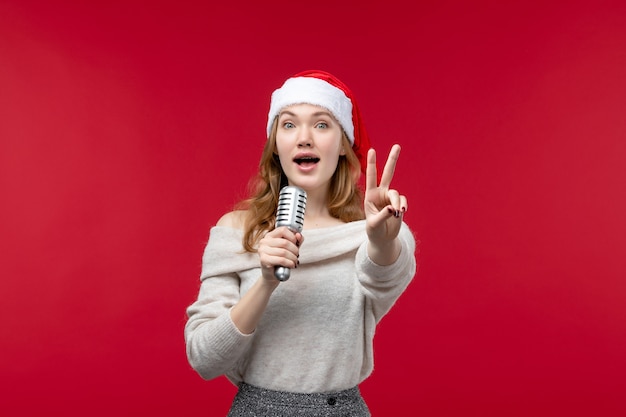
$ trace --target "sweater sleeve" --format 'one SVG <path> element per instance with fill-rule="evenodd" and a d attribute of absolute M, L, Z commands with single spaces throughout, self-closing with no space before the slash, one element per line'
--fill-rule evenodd
<path fill-rule="evenodd" d="M 185 327 L 186 350 L 189 363 L 204 379 L 212 379 L 233 370 L 252 344 L 253 334 L 249 335 L 242 334 L 233 323 L 230 316 L 230 309 L 240 300 L 240 278 L 237 272 L 244 269 L 253 261 L 249 255 L 241 252 L 240 240 L 234 229 L 220 228 L 212 228 L 211 236 L 204 252 L 199 294 L 197 300 L 187 308 L 188 320 Z"/>
<path fill-rule="evenodd" d="M 373 262 L 367 255 L 367 241 L 360 245 L 355 258 L 358 277 L 365 295 L 371 303 L 376 322 L 380 321 L 404 291 L 416 273 L 417 267 L 415 255 L 416 245 L 415 239 L 411 231 L 404 222 L 398 235 L 401 245 L 401 251 L 397 260 L 391 265 L 382 266 Z"/>

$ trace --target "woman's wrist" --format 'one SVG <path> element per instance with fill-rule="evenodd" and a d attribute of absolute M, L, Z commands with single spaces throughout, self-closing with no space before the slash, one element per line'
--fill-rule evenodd
<path fill-rule="evenodd" d="M 401 250 L 401 244 L 399 238 L 392 239 L 394 240 L 379 242 L 369 240 L 367 249 L 367 253 L 370 260 L 378 265 L 384 266 L 392 264 L 396 261 L 400 254 Z"/>
<path fill-rule="evenodd" d="M 273 271 L 270 276 L 268 276 L 262 275 L 257 284 L 261 286 L 264 290 L 272 292 L 277 288 L 280 283 L 280 281 L 274 276 Z"/>

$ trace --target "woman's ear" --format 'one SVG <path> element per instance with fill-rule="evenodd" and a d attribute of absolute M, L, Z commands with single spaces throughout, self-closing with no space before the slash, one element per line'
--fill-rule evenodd
<path fill-rule="evenodd" d="M 340 152 L 340 156 L 344 156 L 346 155 L 345 146 L 342 145 Z"/>

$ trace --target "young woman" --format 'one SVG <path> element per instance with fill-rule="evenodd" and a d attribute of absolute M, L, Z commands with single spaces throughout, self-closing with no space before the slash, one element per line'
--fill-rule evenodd
<path fill-rule="evenodd" d="M 261 159 L 256 191 L 235 211 L 225 214 L 212 229 L 203 257 L 200 292 L 197 301 L 188 307 L 185 333 L 188 361 L 205 380 L 225 374 L 239 389 L 228 416 L 370 416 L 369 412 L 357 385 L 370 375 L 373 368 L 373 338 L 376 325 L 389 310 L 410 282 L 416 271 L 414 236 L 402 219 L 407 207 L 406 197 L 390 187 L 400 149 L 397 144 L 392 147 L 379 182 L 375 151 L 369 148 L 369 141 L 354 97 L 344 83 L 324 71 L 306 71 L 289 79 L 272 94 L 267 129 L 268 138 Z M 275 228 L 275 216 L 279 192 L 284 185 L 294 185 L 306 190 L 307 198 L 303 232 L 294 232 L 286 227 Z M 276 266 L 291 268 L 290 279 L 281 283 L 273 274 Z M 366 175 L 364 197 L 358 185 L 362 170 Z"/>

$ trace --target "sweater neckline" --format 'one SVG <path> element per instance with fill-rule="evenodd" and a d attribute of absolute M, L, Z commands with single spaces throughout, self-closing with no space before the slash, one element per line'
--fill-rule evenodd
<path fill-rule="evenodd" d="M 365 227 L 365 219 L 327 227 L 303 230 L 304 242 L 300 252 L 300 259 L 301 263 L 306 263 L 329 259 L 356 250 L 367 238 Z M 240 229 L 234 228 L 227 226 L 213 226 L 212 235 L 229 236 L 236 241 L 240 241 L 244 232 Z M 258 262 L 255 256 L 252 262 Z"/>

